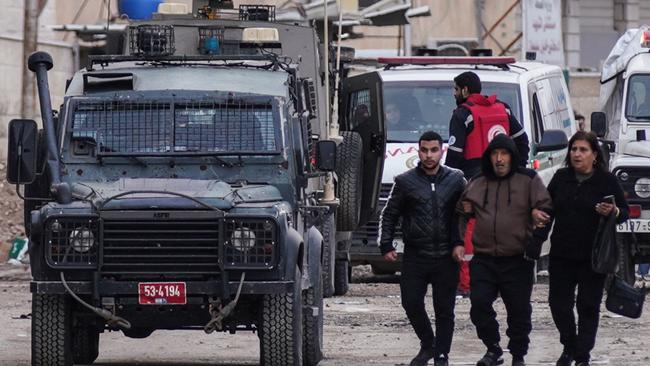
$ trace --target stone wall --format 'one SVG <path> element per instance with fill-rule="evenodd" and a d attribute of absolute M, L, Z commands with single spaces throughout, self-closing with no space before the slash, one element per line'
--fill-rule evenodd
<path fill-rule="evenodd" d="M 23 1 L 7 0 L 0 0 L 0 7 L 3 11 L 0 15 L 0 49 L 5 57 L 0 58 L 0 156 L 3 160 L 6 155 L 6 134 L 9 121 L 14 118 L 32 118 L 40 122 L 40 109 L 36 98 L 36 108 L 25 116 L 21 116 L 22 86 L 22 71 L 26 61 L 23 55 Z M 66 81 L 74 73 L 74 49 L 71 44 L 59 41 L 57 35 L 49 29 L 47 25 L 56 24 L 56 1 L 49 1 L 39 19 L 39 28 L 38 49 L 50 53 L 54 61 L 54 67 L 48 75 L 52 98 L 52 104 L 55 109 L 62 103 Z M 33 95 L 38 96 L 35 90 Z"/>

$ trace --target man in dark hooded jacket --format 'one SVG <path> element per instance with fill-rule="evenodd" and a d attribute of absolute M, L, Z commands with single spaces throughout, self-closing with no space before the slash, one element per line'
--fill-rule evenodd
<path fill-rule="evenodd" d="M 477 330 L 477 335 L 487 347 L 487 352 L 476 366 L 493 366 L 503 363 L 499 327 L 492 304 L 500 293 L 507 310 L 508 329 L 506 333 L 510 339 L 508 347 L 513 357 L 513 366 L 525 366 L 524 359 L 528 349 L 532 310 L 530 300 L 533 284 L 534 258 L 538 260 L 545 233 L 544 229 L 536 228 L 535 223 L 543 220 L 542 210 L 550 210 L 552 201 L 541 179 L 535 171 L 517 166 L 519 155 L 513 139 L 501 133 L 491 141 L 481 158 L 481 173 L 473 179 L 466 188 L 457 208 L 465 213 L 466 220 L 472 216 L 476 220 L 472 237 L 474 256 L 470 263 L 471 319 Z"/>
<path fill-rule="evenodd" d="M 469 180 L 481 171 L 480 158 L 491 140 L 498 134 L 505 134 L 512 137 L 519 153 L 519 157 L 514 164 L 526 167 L 529 151 L 529 140 L 523 128 L 512 113 L 508 105 L 496 99 L 496 95 L 487 96 L 481 95 L 482 85 L 479 77 L 475 72 L 467 71 L 457 75 L 454 79 L 454 97 L 458 106 L 454 111 L 450 121 L 448 147 L 446 162 L 448 166 L 462 170 L 467 180 Z M 460 269 L 459 294 L 465 297 L 469 292 L 470 278 L 467 262 L 463 262 Z M 472 243 L 466 239 L 464 245 L 466 255 L 473 255 Z M 474 223 L 472 219 L 468 224 L 467 237 L 471 236 Z"/>

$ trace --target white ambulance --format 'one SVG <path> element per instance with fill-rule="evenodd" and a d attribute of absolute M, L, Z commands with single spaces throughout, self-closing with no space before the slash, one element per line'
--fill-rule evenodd
<path fill-rule="evenodd" d="M 635 280 L 635 263 L 650 263 L 650 26 L 643 26 L 638 29 L 631 29 L 621 36 L 605 61 L 601 76 L 600 109 L 604 112 L 594 112 L 591 117 L 591 129 L 602 139 L 603 145 L 610 154 L 609 167 L 620 183 L 630 208 L 630 219 L 619 225 L 617 238 L 621 251 L 624 255 L 620 256 L 619 275 L 632 284 Z"/>
<path fill-rule="evenodd" d="M 566 152 L 566 144 L 557 144 L 558 131 L 562 131 L 567 139 L 577 130 L 568 90 L 561 67 L 534 62 L 517 62 L 512 57 L 391 57 L 379 59 L 379 63 L 386 65 L 379 73 L 382 84 L 387 140 L 379 210 L 383 208 L 395 176 L 418 165 L 417 142 L 420 135 L 427 130 L 437 131 L 446 142 L 449 136 L 449 123 L 456 104 L 453 94 L 453 78 L 465 71 L 472 71 L 479 75 L 482 83 L 482 94 L 489 95 L 496 94 L 498 99 L 508 104 L 512 112 L 524 127 L 530 141 L 529 167 L 536 169 L 547 184 L 556 170 L 563 165 Z M 379 211 L 368 223 L 353 233 L 350 257 L 352 265 L 361 264 L 370 264 L 375 274 L 388 274 L 399 270 L 399 264 L 386 263 L 381 256 L 377 244 L 378 221 Z M 544 145 L 550 143 L 556 145 L 542 147 L 542 138 L 548 130 L 557 130 L 547 135 Z M 399 253 L 403 245 L 399 236 L 394 243 Z M 390 122 L 396 114 L 400 115 L 396 123 Z M 364 78 L 363 74 L 352 78 Z"/>

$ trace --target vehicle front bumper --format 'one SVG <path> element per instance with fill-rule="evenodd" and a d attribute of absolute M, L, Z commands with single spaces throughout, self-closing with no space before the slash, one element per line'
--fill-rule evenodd
<path fill-rule="evenodd" d="M 66 281 L 67 284 L 75 294 L 84 295 L 94 295 L 97 288 L 97 293 L 100 297 L 109 296 L 138 296 L 139 281 L 125 281 L 101 280 L 95 284 L 91 281 Z M 252 294 L 273 294 L 288 293 L 293 291 L 293 281 L 245 281 L 242 286 L 241 295 Z M 223 295 L 223 287 L 221 281 L 185 281 L 186 285 L 186 291 L 188 296 L 196 295 L 219 296 Z M 31 293 L 48 294 L 64 294 L 67 292 L 61 281 L 32 281 L 30 284 Z M 229 281 L 228 285 L 230 293 L 236 293 L 239 285 L 239 281 Z"/>

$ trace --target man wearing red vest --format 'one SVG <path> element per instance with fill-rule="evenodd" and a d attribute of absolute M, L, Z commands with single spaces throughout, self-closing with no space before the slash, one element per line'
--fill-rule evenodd
<path fill-rule="evenodd" d="M 450 122 L 448 148 L 445 164 L 450 167 L 461 169 L 468 181 L 481 171 L 481 156 L 493 138 L 499 134 L 505 134 L 511 137 L 515 143 L 520 157 L 519 165 L 525 168 L 529 153 L 529 140 L 522 126 L 516 118 L 510 111 L 510 107 L 506 104 L 497 100 L 495 94 L 488 97 L 480 94 L 482 88 L 479 76 L 475 72 L 468 71 L 460 74 L 454 78 L 454 96 L 458 106 L 454 111 Z M 470 276 L 467 261 L 461 264 L 458 294 L 464 297 L 469 296 L 469 286 Z M 464 254 L 473 255 L 473 246 L 471 240 L 474 223 L 471 219 L 467 225 L 466 234 L 464 238 Z"/>

